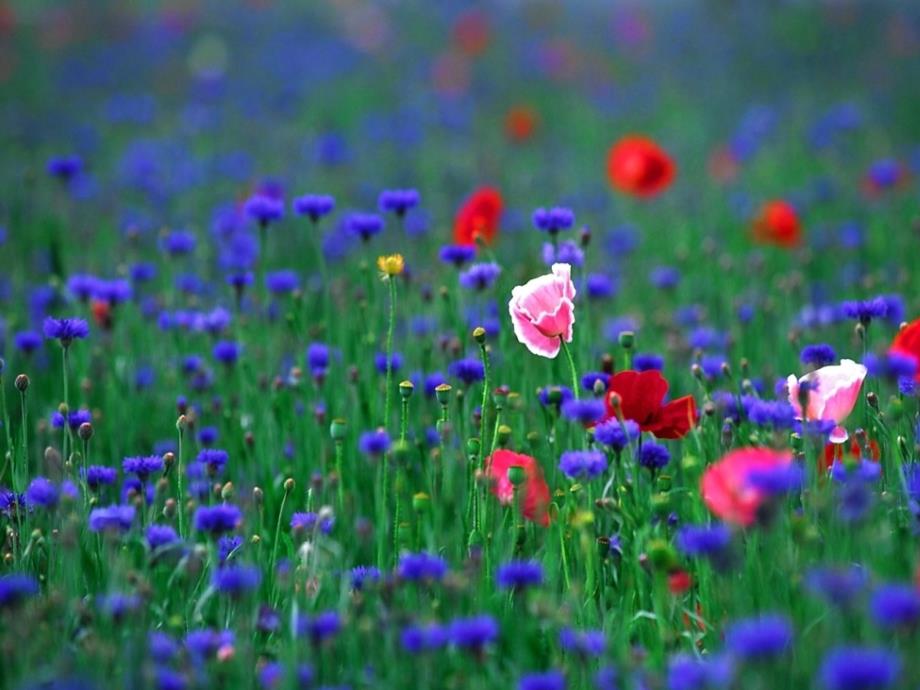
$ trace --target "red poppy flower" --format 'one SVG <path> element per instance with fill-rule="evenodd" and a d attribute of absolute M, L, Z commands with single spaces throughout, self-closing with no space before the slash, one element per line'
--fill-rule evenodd
<path fill-rule="evenodd" d="M 821 475 L 826 474 L 831 468 L 835 462 L 844 462 L 844 444 L 826 443 L 823 456 L 818 459 L 818 470 Z M 877 442 L 873 439 L 869 439 L 868 444 L 868 448 L 865 452 L 855 438 L 851 438 L 848 451 L 851 457 L 857 460 L 863 459 L 867 459 L 877 463 L 880 461 L 880 448 Z"/>
<path fill-rule="evenodd" d="M 914 357 L 920 363 L 920 319 L 916 319 L 901 329 L 895 337 L 889 349 L 893 352 L 900 354 Z M 914 379 L 920 384 L 920 367 Z"/>
<path fill-rule="evenodd" d="M 605 398 L 606 418 L 619 418 L 620 413 L 624 419 L 635 421 L 642 431 L 651 433 L 660 438 L 671 439 L 681 438 L 692 428 L 696 420 L 696 408 L 693 396 L 684 396 L 666 404 L 662 404 L 669 387 L 668 383 L 656 369 L 640 372 L 629 370 L 616 373 L 610 380 Z"/>
<path fill-rule="evenodd" d="M 531 107 L 527 105 L 518 105 L 509 109 L 506 115 L 504 124 L 506 136 L 512 141 L 518 143 L 522 143 L 531 139 L 539 123 L 539 118 L 537 112 Z"/>
<path fill-rule="evenodd" d="M 607 161 L 607 170 L 609 181 L 613 187 L 629 194 L 640 197 L 652 197 L 665 190 L 673 181 L 676 171 L 675 164 L 665 151 L 651 139 L 640 136 L 628 136 L 613 145 L 609 151 Z"/>
<path fill-rule="evenodd" d="M 753 223 L 753 233 L 755 241 L 766 244 L 772 244 L 786 248 L 793 248 L 800 244 L 802 229 L 798 215 L 794 207 L 786 201 L 775 200 L 765 203 Z"/>
<path fill-rule="evenodd" d="M 487 49 L 490 39 L 490 27 L 485 14 L 475 9 L 472 9 L 458 16 L 452 28 L 453 40 L 462 53 L 471 57 L 475 57 L 481 54 Z"/>
<path fill-rule="evenodd" d="M 93 300 L 91 303 L 91 312 L 96 323 L 102 330 L 111 330 L 113 323 L 113 319 L 111 306 L 109 302 L 102 300 Z"/>
<path fill-rule="evenodd" d="M 490 187 L 482 187 L 475 191 L 467 200 L 457 213 L 454 226 L 454 240 L 456 244 L 465 245 L 475 245 L 478 239 L 490 245 L 497 233 L 503 207 L 503 201 L 499 191 Z"/>
<path fill-rule="evenodd" d="M 691 587 L 693 583 L 691 576 L 686 570 L 676 570 L 668 575 L 667 583 L 669 592 L 676 596 L 686 593 Z"/>
<path fill-rule="evenodd" d="M 532 457 L 507 450 L 499 449 L 486 459 L 486 472 L 493 481 L 492 491 L 502 504 L 508 505 L 514 500 L 514 488 L 507 476 L 509 468 L 516 466 L 522 467 L 525 473 L 523 509 L 523 515 L 526 519 L 546 526 L 550 524 L 547 510 L 550 500 L 550 491 L 537 461 Z"/>

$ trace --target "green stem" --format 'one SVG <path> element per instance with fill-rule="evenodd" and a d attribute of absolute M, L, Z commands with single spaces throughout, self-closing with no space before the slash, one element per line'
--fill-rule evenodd
<path fill-rule="evenodd" d="M 392 348 L 396 306 L 396 287 L 395 276 L 390 276 L 386 279 L 389 284 L 389 295 L 390 299 L 389 310 L 387 335 L 386 340 L 386 375 L 385 404 L 383 424 L 383 428 L 388 428 L 389 422 L 389 418 L 392 382 Z"/>
<path fill-rule="evenodd" d="M 572 389 L 575 400 L 579 400 L 579 383 L 576 366 L 572 354 L 563 336 L 560 336 L 561 348 L 567 359 L 570 368 L 572 379 Z"/>
<path fill-rule="evenodd" d="M 181 539 L 185 540 L 184 517 L 185 506 L 183 480 L 183 449 L 184 425 L 179 425 L 178 434 L 177 459 L 177 495 L 178 501 L 177 510 L 179 533 Z"/>
<path fill-rule="evenodd" d="M 274 602 L 277 583 L 277 573 L 276 569 L 277 555 L 280 538 L 280 534 L 286 500 L 288 496 L 289 491 L 285 489 L 282 496 L 281 504 L 279 508 L 273 540 L 271 560 L 270 561 L 270 570 L 273 580 L 271 601 Z"/>
<path fill-rule="evenodd" d="M 338 477 L 337 487 L 338 509 L 338 515 L 344 516 L 344 485 L 343 462 L 343 443 L 340 439 L 335 442 L 335 466 Z"/>

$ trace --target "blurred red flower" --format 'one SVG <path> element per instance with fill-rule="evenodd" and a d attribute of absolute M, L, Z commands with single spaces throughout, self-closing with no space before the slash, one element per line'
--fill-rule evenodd
<path fill-rule="evenodd" d="M 499 449 L 486 459 L 486 472 L 493 481 L 492 492 L 503 505 L 511 504 L 514 498 L 514 488 L 508 477 L 508 470 L 514 466 L 523 467 L 525 474 L 524 490 L 525 492 L 522 507 L 524 518 L 547 527 L 549 520 L 547 509 L 551 498 L 549 487 L 543 476 L 540 466 L 533 457 L 507 450 Z"/>
<path fill-rule="evenodd" d="M 901 329 L 895 337 L 891 344 L 889 350 L 899 354 L 912 356 L 920 363 L 920 319 L 916 319 Z M 916 382 L 920 382 L 920 367 L 915 377 Z"/>
<path fill-rule="evenodd" d="M 503 201 L 499 191 L 490 187 L 483 187 L 476 190 L 465 202 L 456 215 L 454 227 L 454 240 L 456 244 L 465 245 L 476 245 L 477 239 L 486 244 L 491 244 L 497 233 L 503 207 Z"/>
<path fill-rule="evenodd" d="M 752 525 L 756 520 L 758 511 L 766 496 L 762 491 L 749 485 L 748 481 L 749 475 L 753 472 L 785 467 L 792 463 L 793 457 L 790 451 L 779 451 L 763 447 L 746 447 L 733 450 L 705 470 L 700 483 L 702 497 L 710 511 L 725 522 L 746 526 Z"/>
<path fill-rule="evenodd" d="M 616 373 L 609 381 L 607 393 L 605 397 L 606 419 L 618 419 L 619 417 L 636 422 L 642 432 L 649 432 L 660 438 L 671 439 L 681 438 L 692 428 L 696 420 L 696 409 L 694 397 L 687 395 L 663 405 L 664 399 L 670 385 L 656 369 L 640 372 L 628 370 Z"/>
<path fill-rule="evenodd" d="M 656 143 L 645 136 L 626 136 L 610 148 L 607 160 L 607 170 L 609 181 L 613 187 L 628 194 L 640 197 L 652 197 L 665 190 L 672 182 L 676 173 L 676 167 L 670 156 Z"/>
<path fill-rule="evenodd" d="M 530 106 L 523 104 L 511 107 L 507 112 L 505 118 L 504 125 L 506 136 L 512 141 L 518 143 L 526 142 L 532 138 L 539 124 L 539 117 L 535 109 Z"/>
<path fill-rule="evenodd" d="M 755 241 L 766 244 L 772 244 L 786 248 L 792 248 L 798 246 L 801 241 L 802 227 L 797 212 L 793 206 L 784 200 L 774 200 L 764 204 L 753 223 L 753 233 Z"/>
<path fill-rule="evenodd" d="M 452 36 L 455 44 L 461 52 L 470 57 L 478 56 L 486 50 L 490 41 L 490 27 L 485 14 L 475 8 L 463 13 L 456 19 L 452 28 Z"/>

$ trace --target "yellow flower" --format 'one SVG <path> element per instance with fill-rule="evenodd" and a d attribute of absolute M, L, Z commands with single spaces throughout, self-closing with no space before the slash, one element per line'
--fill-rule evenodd
<path fill-rule="evenodd" d="M 404 269 L 404 260 L 401 254 L 395 254 L 391 255 L 383 255 L 378 257 L 377 261 L 377 265 L 380 271 L 386 276 L 396 276 L 401 274 Z"/>

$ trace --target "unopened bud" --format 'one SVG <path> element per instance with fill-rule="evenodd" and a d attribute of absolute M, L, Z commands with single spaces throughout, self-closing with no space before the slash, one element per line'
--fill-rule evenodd
<path fill-rule="evenodd" d="M 399 383 L 399 391 L 401 396 L 403 400 L 408 400 L 412 395 L 414 391 L 414 385 L 410 380 L 405 380 Z"/>
<path fill-rule="evenodd" d="M 20 374 L 15 378 L 14 385 L 21 393 L 25 393 L 29 387 L 30 381 L 29 377 L 25 374 Z"/>
<path fill-rule="evenodd" d="M 94 432 L 92 424 L 88 422 L 84 422 L 79 426 L 78 431 L 78 436 L 82 441 L 87 442 L 92 438 Z"/>
<path fill-rule="evenodd" d="M 477 326 L 472 332 L 473 339 L 480 345 L 484 344 L 486 339 L 486 330 L 481 326 Z"/>
<path fill-rule="evenodd" d="M 285 492 L 289 493 L 293 491 L 296 485 L 293 478 L 288 478 L 284 481 L 283 486 Z"/>

